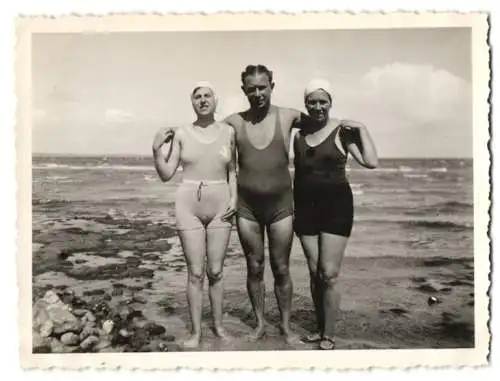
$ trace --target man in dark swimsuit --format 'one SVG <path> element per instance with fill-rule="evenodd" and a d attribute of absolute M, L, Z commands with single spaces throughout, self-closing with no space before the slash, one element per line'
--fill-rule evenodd
<path fill-rule="evenodd" d="M 281 331 L 289 344 L 300 343 L 298 336 L 292 332 L 289 325 L 292 295 L 292 282 L 289 270 L 289 260 L 293 235 L 293 197 L 288 155 L 292 128 L 300 126 L 302 120 L 308 119 L 307 115 L 293 109 L 278 107 L 271 104 L 271 94 L 274 87 L 272 72 L 262 65 L 251 65 L 241 74 L 242 88 L 251 106 L 248 110 L 230 115 L 224 120 L 235 129 L 238 158 L 238 191 L 237 224 L 239 236 L 247 261 L 247 288 L 258 324 L 254 332 L 247 337 L 251 340 L 260 339 L 265 333 L 264 310 L 265 287 L 263 278 L 265 265 L 264 242 L 264 233 L 268 234 L 270 263 L 274 278 L 274 288 L 281 316 Z"/>

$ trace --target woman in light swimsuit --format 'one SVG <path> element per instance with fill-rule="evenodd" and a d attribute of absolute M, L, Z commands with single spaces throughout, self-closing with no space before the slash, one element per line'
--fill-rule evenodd
<path fill-rule="evenodd" d="M 162 181 L 167 182 L 174 176 L 179 165 L 183 167 L 183 181 L 176 192 L 176 220 L 178 232 L 188 267 L 188 277 L 187 294 L 192 325 L 192 334 L 184 343 L 184 347 L 193 348 L 198 346 L 201 338 L 201 319 L 204 275 L 206 271 L 209 283 L 209 293 L 213 316 L 214 332 L 218 338 L 227 338 L 222 325 L 223 275 L 223 265 L 231 229 L 231 217 L 235 214 L 237 200 L 236 181 L 234 131 L 228 124 L 214 121 L 214 114 L 217 104 L 214 91 L 210 83 L 197 83 L 191 94 L 192 104 L 198 119 L 192 124 L 179 127 L 175 133 L 160 131 L 155 138 L 153 149 L 155 167 Z M 163 155 L 161 148 L 164 144 L 172 139 L 167 156 Z M 205 265 L 205 258 L 208 258 L 208 266 Z"/>
<path fill-rule="evenodd" d="M 345 249 L 353 227 L 353 195 L 345 171 L 348 153 L 361 165 L 367 168 L 374 168 L 379 165 L 376 150 L 367 128 L 360 123 L 346 120 L 341 121 L 328 117 L 332 104 L 332 94 L 329 83 L 324 80 L 313 80 L 307 85 L 304 96 L 306 109 L 312 121 L 297 134 L 294 139 L 295 166 L 294 187 L 294 230 L 299 237 L 309 266 L 311 291 L 315 307 L 318 328 L 318 332 L 307 337 L 306 341 L 314 342 L 318 341 L 320 349 L 335 349 L 335 326 L 341 298 L 336 287 Z"/>

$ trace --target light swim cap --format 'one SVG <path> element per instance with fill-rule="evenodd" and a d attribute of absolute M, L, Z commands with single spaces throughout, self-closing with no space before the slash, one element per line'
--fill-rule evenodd
<path fill-rule="evenodd" d="M 195 83 L 192 89 L 191 95 L 194 95 L 194 92 L 198 89 L 203 87 L 208 88 L 212 91 L 213 95 L 215 96 L 216 93 L 214 87 L 210 82 L 206 81 L 199 81 Z"/>
<path fill-rule="evenodd" d="M 329 96 L 331 101 L 332 99 L 332 89 L 330 84 L 327 80 L 319 78 L 310 81 L 306 86 L 304 93 L 304 98 L 307 98 L 307 96 L 314 92 L 318 90 L 322 90 L 326 92 Z"/>

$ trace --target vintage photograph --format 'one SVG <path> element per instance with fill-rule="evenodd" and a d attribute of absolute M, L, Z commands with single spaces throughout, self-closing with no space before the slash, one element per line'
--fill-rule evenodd
<path fill-rule="evenodd" d="M 200 27 L 177 29 L 155 19 L 151 30 L 127 29 L 124 21 L 117 30 L 96 27 L 56 29 L 58 20 L 37 20 L 49 28 L 33 29 L 26 36 L 25 71 L 21 125 L 27 175 L 24 185 L 27 251 L 20 254 L 28 265 L 17 270 L 27 280 L 25 337 L 30 339 L 28 353 L 50 364 L 51 355 L 90 355 L 153 352 L 161 355 L 188 352 L 194 356 L 212 352 L 306 353 L 310 356 L 354 355 L 364 349 L 364 359 L 387 350 L 433 350 L 468 350 L 472 361 L 485 362 L 489 337 L 487 326 L 489 167 L 487 103 L 489 78 L 486 34 L 477 39 L 476 22 L 485 34 L 486 17 L 464 17 L 426 26 L 424 14 L 420 23 L 401 28 L 363 22 L 344 27 L 296 20 L 293 28 L 232 28 Z"/>

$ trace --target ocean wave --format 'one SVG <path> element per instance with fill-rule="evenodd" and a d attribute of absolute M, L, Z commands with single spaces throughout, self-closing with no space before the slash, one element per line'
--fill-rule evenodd
<path fill-rule="evenodd" d="M 60 164 L 49 163 L 45 164 L 40 164 L 32 166 L 33 169 L 56 169 L 79 170 L 107 170 L 130 171 L 154 171 L 153 165 L 149 166 L 141 165 L 109 165 L 105 164 L 97 165 L 90 165 L 86 166 L 80 165 L 74 165 Z"/>
<path fill-rule="evenodd" d="M 473 229 L 473 223 L 461 220 L 453 219 L 445 219 L 441 218 L 437 219 L 421 218 L 422 219 L 414 218 L 409 219 L 402 216 L 397 217 L 379 218 L 356 218 L 357 222 L 365 223 L 388 224 L 397 224 L 407 228 L 417 228 L 415 227 L 424 228 L 463 231 Z"/>
<path fill-rule="evenodd" d="M 381 167 L 369 170 L 364 168 L 355 168 L 347 167 L 346 170 L 349 171 L 364 171 L 384 173 L 404 173 L 421 172 L 425 173 L 430 172 L 434 172 L 443 173 L 448 171 L 448 167 L 431 167 L 433 168 L 420 167 L 416 168 L 407 166 L 400 166 L 398 167 Z"/>
<path fill-rule="evenodd" d="M 445 202 L 441 202 L 430 205 L 421 206 L 416 210 L 411 210 L 406 212 L 406 214 L 411 215 L 424 215 L 430 212 L 445 213 L 470 212 L 472 213 L 474 206 L 472 203 L 457 201 L 447 201 Z"/>
<path fill-rule="evenodd" d="M 402 177 L 407 178 L 427 178 L 429 177 L 428 174 L 416 174 L 410 173 L 406 173 L 402 175 L 404 176 Z"/>
<path fill-rule="evenodd" d="M 439 208 L 462 209 L 470 210 L 474 207 L 473 203 L 464 202 L 458 201 L 448 201 L 446 202 L 438 203 L 433 206 Z"/>
<path fill-rule="evenodd" d="M 66 200 L 56 199 L 38 199 L 34 198 L 36 199 L 32 199 L 32 206 L 41 206 L 60 207 L 65 206 L 70 204 L 70 201 Z"/>
<path fill-rule="evenodd" d="M 462 230 L 468 230 L 473 228 L 473 224 L 461 222 L 461 223 L 455 221 L 439 220 L 414 220 L 410 221 L 405 221 L 404 224 L 410 227 L 420 227 L 436 229 Z"/>

